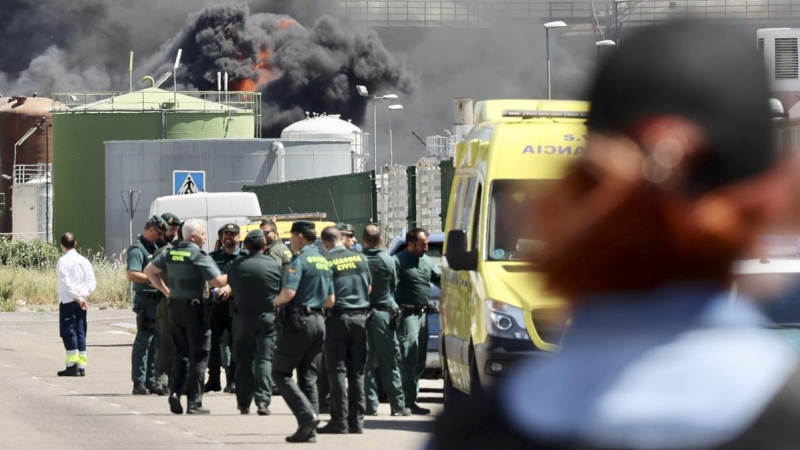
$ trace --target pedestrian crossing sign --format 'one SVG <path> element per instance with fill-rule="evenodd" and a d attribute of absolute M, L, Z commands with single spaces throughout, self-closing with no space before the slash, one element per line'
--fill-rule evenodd
<path fill-rule="evenodd" d="M 177 170 L 173 172 L 173 195 L 180 195 L 197 193 L 201 192 L 205 192 L 205 171 L 195 171 Z"/>

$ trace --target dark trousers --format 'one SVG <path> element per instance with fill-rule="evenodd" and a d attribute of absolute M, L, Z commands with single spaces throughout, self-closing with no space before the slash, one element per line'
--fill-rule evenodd
<path fill-rule="evenodd" d="M 367 397 L 367 412 L 377 412 L 379 401 L 379 395 L 374 371 L 376 363 L 382 380 L 383 388 L 388 396 L 392 411 L 402 410 L 405 406 L 405 400 L 402 388 L 402 380 L 398 366 L 399 360 L 399 349 L 395 330 L 391 328 L 391 323 L 390 313 L 383 311 L 374 311 L 367 324 L 369 351 L 365 376 L 365 389 Z"/>
<path fill-rule="evenodd" d="M 418 315 L 411 314 L 405 316 L 398 337 L 400 349 L 400 362 L 399 367 L 401 375 L 403 390 L 406 406 L 416 404 L 419 390 L 419 380 L 424 370 L 427 356 L 427 347 L 429 336 L 427 314 Z"/>
<path fill-rule="evenodd" d="M 223 332 L 228 331 L 228 345 L 233 344 L 232 318 L 230 314 L 230 307 L 228 303 L 219 303 L 212 306 L 209 322 L 211 334 L 211 345 L 208 363 L 209 379 L 219 381 L 221 372 L 222 361 L 221 346 Z M 229 366 L 231 373 L 235 373 L 235 357 L 232 357 Z M 229 385 L 232 380 L 227 380 Z"/>
<path fill-rule="evenodd" d="M 87 311 L 80 308 L 78 302 L 72 302 L 68 303 L 60 303 L 59 310 L 60 336 L 67 351 L 75 351 L 86 352 L 87 321 Z"/>
<path fill-rule="evenodd" d="M 296 330 L 281 329 L 278 334 L 273 369 L 273 376 L 282 396 L 299 422 L 307 420 L 319 413 L 317 382 L 325 335 L 325 327 L 322 315 L 313 314 L 303 318 L 303 324 Z M 292 378 L 292 372 L 297 369 L 298 380 L 296 384 Z"/>
<path fill-rule="evenodd" d="M 134 309 L 137 313 L 137 333 L 132 347 L 131 358 L 131 378 L 134 383 L 144 383 L 149 386 L 153 386 L 155 379 L 156 339 L 155 339 L 158 293 L 150 293 L 140 292 L 135 294 L 134 301 Z"/>
<path fill-rule="evenodd" d="M 364 378 L 367 356 L 366 314 L 362 313 L 344 313 L 331 315 L 326 321 L 326 338 L 324 348 L 326 366 L 331 393 L 330 405 L 331 411 L 331 422 L 336 426 L 358 428 L 362 427 L 365 410 Z"/>
<path fill-rule="evenodd" d="M 171 371 L 174 358 L 174 351 L 172 341 L 172 327 L 169 319 L 168 308 L 168 303 L 165 297 L 160 296 L 157 307 L 156 318 L 155 347 L 156 345 L 155 360 L 155 375 L 156 383 L 164 386 L 168 386 L 168 379 Z"/>
<path fill-rule="evenodd" d="M 179 395 L 184 392 L 184 387 L 186 387 L 189 408 L 202 406 L 203 384 L 205 371 L 207 366 L 210 344 L 210 332 L 204 316 L 204 308 L 202 304 L 195 306 L 190 306 L 186 301 L 174 299 L 170 301 L 169 315 L 172 326 L 172 338 L 175 350 L 175 358 L 170 383 L 170 391 Z"/>
<path fill-rule="evenodd" d="M 238 314 L 233 317 L 235 334 L 234 338 L 235 358 L 238 362 L 235 375 L 237 387 L 236 394 L 239 408 L 248 408 L 253 400 L 258 404 L 270 405 L 272 393 L 272 371 L 274 348 L 277 333 L 275 327 L 275 313 L 266 313 L 259 315 L 250 315 Z"/>

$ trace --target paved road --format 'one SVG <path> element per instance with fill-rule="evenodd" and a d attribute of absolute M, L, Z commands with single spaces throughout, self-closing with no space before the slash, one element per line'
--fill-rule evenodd
<path fill-rule="evenodd" d="M 130 311 L 93 311 L 89 313 L 88 348 L 89 364 L 85 378 L 58 378 L 55 373 L 63 368 L 64 352 L 59 336 L 57 312 L 0 314 L 0 422 L 3 432 L 0 449 L 149 449 L 261 448 L 266 444 L 273 448 L 297 448 L 296 444 L 285 444 L 284 437 L 294 431 L 296 422 L 280 396 L 273 399 L 271 416 L 261 417 L 253 413 L 243 417 L 236 409 L 235 396 L 221 393 L 206 395 L 204 405 L 212 410 L 211 416 L 171 415 L 165 397 L 131 395 L 130 354 L 133 335 L 125 329 L 135 322 Z M 382 449 L 419 449 L 426 442 L 432 421 L 430 417 L 389 417 L 389 405 L 381 404 L 379 416 L 367 418 L 364 435 L 320 436 L 315 448 Z M 423 382 L 422 404 L 437 413 L 441 411 L 441 380 Z"/>

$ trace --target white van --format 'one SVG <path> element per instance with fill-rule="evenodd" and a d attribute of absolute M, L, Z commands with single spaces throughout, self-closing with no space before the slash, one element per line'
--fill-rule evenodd
<path fill-rule="evenodd" d="M 168 212 L 175 214 L 182 220 L 193 218 L 204 219 L 207 223 L 207 230 L 208 238 L 204 250 L 208 252 L 212 251 L 217 238 L 216 234 L 218 229 L 228 223 L 234 223 L 242 227 L 248 223 L 248 216 L 261 216 L 261 209 L 256 194 L 247 192 L 218 192 L 213 193 L 200 193 L 184 195 L 176 195 L 160 197 L 152 202 L 150 208 L 150 216 L 162 214 Z"/>

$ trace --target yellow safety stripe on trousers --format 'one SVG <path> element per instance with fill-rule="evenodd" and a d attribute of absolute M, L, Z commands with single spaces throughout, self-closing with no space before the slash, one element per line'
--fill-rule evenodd
<path fill-rule="evenodd" d="M 87 364 L 87 357 L 86 352 L 79 352 L 79 359 L 77 363 L 80 368 L 85 368 Z"/>
<path fill-rule="evenodd" d="M 66 364 L 67 366 L 71 366 L 76 364 L 79 363 L 80 359 L 79 354 L 78 356 L 78 351 L 67 351 L 66 354 Z"/>

